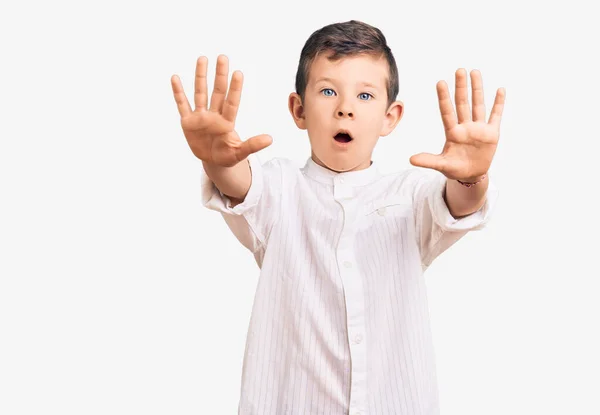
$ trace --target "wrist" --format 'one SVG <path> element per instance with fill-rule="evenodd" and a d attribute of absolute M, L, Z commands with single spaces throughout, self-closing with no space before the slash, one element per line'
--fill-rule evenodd
<path fill-rule="evenodd" d="M 466 187 L 471 187 L 478 184 L 487 178 L 487 173 L 480 176 L 476 176 L 463 179 L 457 179 L 457 182 Z"/>

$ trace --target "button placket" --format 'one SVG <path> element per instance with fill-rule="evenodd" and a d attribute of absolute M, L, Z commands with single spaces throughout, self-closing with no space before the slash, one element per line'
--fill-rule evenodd
<path fill-rule="evenodd" d="M 354 414 L 358 411 L 363 412 L 366 399 L 366 351 L 364 338 L 365 324 L 365 309 L 362 279 L 360 274 L 359 267 L 354 256 L 353 241 L 356 236 L 357 227 L 362 211 L 357 201 L 347 201 L 343 200 L 338 200 L 342 206 L 344 217 L 343 226 L 336 252 L 340 275 L 343 287 L 343 294 L 345 298 L 347 323 L 346 331 L 349 336 L 350 356 L 352 363 L 350 370 L 351 383 L 350 388 L 351 408 L 350 414 Z M 342 189 L 352 187 L 347 184 L 341 185 L 342 177 L 333 186 L 340 194 L 345 193 Z M 361 337 L 357 343 L 357 335 Z"/>

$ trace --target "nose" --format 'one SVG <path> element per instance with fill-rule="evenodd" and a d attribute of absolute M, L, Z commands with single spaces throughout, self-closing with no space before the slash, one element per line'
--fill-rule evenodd
<path fill-rule="evenodd" d="M 354 118 L 354 115 L 352 110 L 349 104 L 346 100 L 341 100 L 337 108 L 336 109 L 336 116 L 339 118 L 343 118 L 347 117 L 350 118 Z"/>
<path fill-rule="evenodd" d="M 340 118 L 344 118 L 346 115 L 348 118 L 352 118 L 354 117 L 352 112 L 340 110 L 338 110 L 337 115 Z"/>

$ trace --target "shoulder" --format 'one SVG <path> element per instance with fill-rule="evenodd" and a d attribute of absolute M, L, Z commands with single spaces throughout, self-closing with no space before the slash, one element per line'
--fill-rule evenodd
<path fill-rule="evenodd" d="M 300 170 L 300 166 L 296 161 L 283 157 L 274 157 L 271 161 L 278 164 L 282 170 L 291 170 L 293 171 Z"/>
<path fill-rule="evenodd" d="M 253 179 L 264 183 L 263 189 L 268 193 L 278 194 L 291 191 L 297 186 L 292 186 L 291 184 L 298 181 L 301 174 L 301 170 L 299 164 L 292 160 L 282 157 L 275 157 L 263 161 L 258 153 L 249 156 Z"/>
<path fill-rule="evenodd" d="M 288 170 L 294 168 L 295 164 L 293 161 L 286 158 L 280 157 L 274 157 L 265 161 L 260 155 L 255 153 L 250 155 L 249 158 L 252 162 L 253 161 L 259 165 L 264 169 L 275 170 Z"/>
<path fill-rule="evenodd" d="M 301 175 L 302 171 L 302 166 L 296 161 L 287 158 L 281 157 L 275 157 L 271 159 L 262 163 L 262 168 L 270 174 L 278 174 L 284 177 L 292 177 L 296 176 Z"/>
<path fill-rule="evenodd" d="M 408 203 L 414 203 L 426 197 L 432 192 L 436 192 L 443 187 L 443 182 L 445 182 L 445 176 L 434 170 L 408 166 L 401 170 L 389 173 L 382 174 L 379 183 L 381 185 L 377 187 L 382 198 L 393 200 L 402 200 Z"/>
<path fill-rule="evenodd" d="M 428 169 L 416 167 L 408 167 L 401 170 L 389 173 L 383 174 L 381 180 L 388 183 L 393 190 L 402 191 L 402 190 L 411 192 L 425 185 L 438 181 L 442 175 L 438 172 L 431 169 Z"/>

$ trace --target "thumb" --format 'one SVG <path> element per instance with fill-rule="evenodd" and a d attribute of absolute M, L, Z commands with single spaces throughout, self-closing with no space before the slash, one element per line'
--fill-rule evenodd
<path fill-rule="evenodd" d="M 441 155 L 437 155 L 429 153 L 420 153 L 410 157 L 409 161 L 413 166 L 428 168 L 440 171 L 442 171 L 444 166 L 444 159 Z"/>
<path fill-rule="evenodd" d="M 262 150 L 272 144 L 273 140 L 270 135 L 262 134 L 250 138 L 241 144 L 238 150 L 238 160 L 242 160 L 246 159 L 249 155 L 257 152 Z"/>

